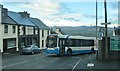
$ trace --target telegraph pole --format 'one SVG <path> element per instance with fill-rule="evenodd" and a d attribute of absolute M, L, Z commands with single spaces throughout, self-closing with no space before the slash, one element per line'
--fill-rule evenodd
<path fill-rule="evenodd" d="M 105 41 L 106 49 L 105 56 L 107 60 L 108 58 L 108 34 L 107 30 L 108 32 L 107 25 L 107 5 L 106 0 L 104 0 L 104 4 L 105 12 Z"/>
<path fill-rule="evenodd" d="M 97 17 L 97 0 L 96 1 L 96 42 L 97 40 L 98 36 L 97 38 L 98 32 L 97 34 L 98 30 L 97 25 L 98 24 Z"/>
<path fill-rule="evenodd" d="M 98 30 L 97 25 L 98 23 L 97 18 L 98 14 L 97 16 L 97 9 L 98 11 L 97 6 L 97 0 L 96 1 L 96 48 L 98 48 L 98 38 L 97 34 L 98 36 Z M 98 58 L 98 53 L 97 51 L 96 58 L 97 60 Z"/>
<path fill-rule="evenodd" d="M 112 23 L 109 22 L 108 24 L 107 19 L 107 5 L 106 0 L 104 0 L 104 4 L 105 14 L 105 23 L 101 23 L 101 25 L 105 25 L 105 58 L 108 59 L 108 30 L 107 25 Z"/>

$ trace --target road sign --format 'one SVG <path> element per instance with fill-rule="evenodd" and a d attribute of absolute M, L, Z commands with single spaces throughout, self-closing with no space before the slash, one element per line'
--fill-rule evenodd
<path fill-rule="evenodd" d="M 120 50 L 120 38 L 119 40 L 118 36 L 113 36 L 112 38 L 111 36 L 110 43 L 110 50 L 116 50 L 116 51 Z"/>
<path fill-rule="evenodd" d="M 102 40 L 103 34 L 103 32 L 99 32 L 98 35 L 98 40 Z"/>
<path fill-rule="evenodd" d="M 98 35 L 99 37 L 103 37 L 103 32 L 99 32 Z"/>

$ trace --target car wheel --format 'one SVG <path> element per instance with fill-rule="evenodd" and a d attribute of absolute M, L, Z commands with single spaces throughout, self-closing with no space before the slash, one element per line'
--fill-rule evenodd
<path fill-rule="evenodd" d="M 25 55 L 25 53 L 20 53 L 23 55 Z"/>
<path fill-rule="evenodd" d="M 33 50 L 31 53 L 32 55 L 36 53 L 34 52 Z"/>

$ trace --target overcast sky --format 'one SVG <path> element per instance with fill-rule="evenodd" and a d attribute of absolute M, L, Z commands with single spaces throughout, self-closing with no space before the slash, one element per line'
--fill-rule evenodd
<path fill-rule="evenodd" d="M 47 26 L 80 26 L 84 25 L 89 26 L 95 26 L 96 22 L 95 21 L 96 13 L 95 6 L 96 8 L 96 3 L 95 1 L 97 0 L 92 0 L 88 2 L 87 0 L 65 0 L 67 1 L 63 0 L 30 0 L 32 1 L 28 0 L 5 0 L 0 3 L 2 4 L 4 8 L 8 8 L 9 11 L 19 12 L 24 11 L 26 11 L 31 14 L 29 15 L 32 17 L 38 18 L 44 22 Z M 109 3 L 108 0 L 107 1 L 108 22 L 111 22 L 111 26 L 110 24 L 109 26 L 113 27 L 118 25 L 118 1 L 120 0 L 109 0 Z M 102 22 L 103 24 L 104 20 L 104 5 L 103 1 L 105 0 L 98 0 L 98 24 L 100 27 Z"/>

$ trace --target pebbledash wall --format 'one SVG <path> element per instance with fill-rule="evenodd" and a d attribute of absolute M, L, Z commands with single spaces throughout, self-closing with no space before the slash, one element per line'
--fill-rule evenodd
<path fill-rule="evenodd" d="M 19 51 L 19 49 L 23 46 L 35 44 L 39 46 L 41 50 L 42 49 L 45 49 L 46 47 L 46 39 L 47 35 L 51 34 L 50 33 L 50 28 L 47 26 L 40 20 L 36 18 L 31 18 L 29 13 L 25 12 L 17 12 L 19 13 L 10 11 L 7 10 L 9 9 L 3 8 L 3 5 L 0 5 L 0 13 L 1 17 L 0 30 L 0 48 L 1 52 L 12 52 Z"/>

